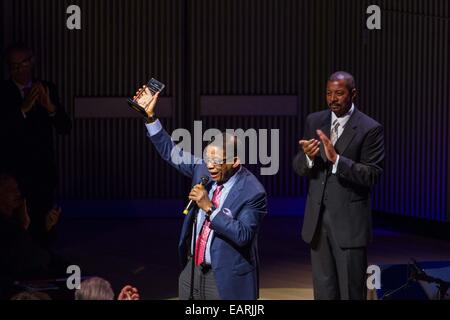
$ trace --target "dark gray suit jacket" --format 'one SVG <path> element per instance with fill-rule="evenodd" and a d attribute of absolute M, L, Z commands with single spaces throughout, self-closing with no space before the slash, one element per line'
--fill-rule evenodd
<path fill-rule="evenodd" d="M 335 148 L 340 157 L 336 174 L 332 174 L 332 164 L 327 160 L 322 143 L 320 147 L 320 153 L 314 161 L 314 166 L 310 169 L 307 164 L 306 156 L 302 150 L 294 157 L 293 166 L 296 173 L 309 178 L 309 186 L 302 232 L 302 237 L 307 243 L 311 243 L 318 227 L 321 210 L 325 207 L 329 213 L 333 231 L 339 244 L 343 248 L 365 247 L 372 240 L 372 230 L 370 196 L 371 187 L 375 185 L 383 171 L 384 151 L 384 144 L 383 127 L 371 118 L 355 108 L 354 112 L 346 125 L 345 129 L 336 143 Z M 319 139 L 315 130 L 320 129 L 330 138 L 331 111 L 326 110 L 311 114 L 307 117 L 305 126 L 304 139 L 308 140 L 314 138 Z"/>

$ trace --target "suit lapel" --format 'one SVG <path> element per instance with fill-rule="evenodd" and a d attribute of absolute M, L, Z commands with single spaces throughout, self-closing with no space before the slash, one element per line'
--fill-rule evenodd
<path fill-rule="evenodd" d="M 8 80 L 11 91 L 14 92 L 15 98 L 15 99 L 20 100 L 24 100 L 24 97 L 23 99 L 22 94 L 19 88 L 14 82 L 15 81 L 11 80 L 12 79 Z"/>
<path fill-rule="evenodd" d="M 228 194 L 228 195 L 225 201 L 221 207 L 223 211 L 224 208 L 229 208 L 230 206 L 236 199 L 239 195 L 242 189 L 243 189 L 246 172 L 245 173 L 246 168 L 242 167 L 240 172 L 238 173 L 237 180 Z M 216 234 L 214 233 L 212 238 L 211 241 L 211 246 L 213 242 L 214 242 Z M 232 212 L 233 217 L 236 217 L 236 213 Z"/>
<path fill-rule="evenodd" d="M 246 170 L 243 166 L 240 173 L 238 173 L 237 180 L 228 194 L 226 199 L 222 206 L 222 209 L 230 207 L 232 203 L 234 203 L 236 199 L 240 194 L 243 188 L 246 174 Z M 236 212 L 232 212 L 233 216 L 235 217 Z"/>
<path fill-rule="evenodd" d="M 241 170 L 238 174 L 237 180 L 228 194 L 227 198 L 221 208 L 229 208 L 239 195 L 242 190 L 244 186 L 245 178 L 246 174 L 246 170 L 243 166 Z M 202 226 L 206 217 L 198 212 L 197 218 L 199 223 L 198 225 Z M 194 211 L 200 209 L 195 209 L 190 212 L 189 216 L 189 220 L 188 224 L 190 225 L 191 231 L 192 229 L 193 215 Z M 215 181 L 210 181 L 206 186 L 208 193 L 211 189 Z M 233 216 L 235 217 L 236 212 L 232 212 Z M 214 233 L 212 240 L 214 240 L 215 235 Z"/>
<path fill-rule="evenodd" d="M 356 129 L 358 121 L 360 114 L 356 107 L 352 115 L 345 126 L 345 127 L 343 132 L 337 141 L 335 145 L 336 152 L 339 154 L 343 154 L 353 139 L 356 134 Z"/>

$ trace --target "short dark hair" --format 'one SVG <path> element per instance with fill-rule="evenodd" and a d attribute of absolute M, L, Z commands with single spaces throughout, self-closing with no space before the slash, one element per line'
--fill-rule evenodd
<path fill-rule="evenodd" d="M 238 155 L 241 145 L 241 143 L 239 139 L 236 135 L 231 134 L 227 132 L 221 132 L 220 134 L 213 136 L 211 140 L 208 145 L 209 146 L 214 146 L 222 148 L 222 149 L 227 160 L 229 160 L 233 159 Z M 227 151 L 231 151 L 232 149 L 232 154 L 227 154 Z"/>
<path fill-rule="evenodd" d="M 347 84 L 349 91 L 351 91 L 356 88 L 355 81 L 353 75 L 345 71 L 338 71 L 334 73 L 329 77 L 328 81 L 334 81 L 345 80 Z"/>

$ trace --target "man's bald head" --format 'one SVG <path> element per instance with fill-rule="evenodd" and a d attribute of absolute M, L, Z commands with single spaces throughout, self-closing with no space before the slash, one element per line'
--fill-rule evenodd
<path fill-rule="evenodd" d="M 339 71 L 334 73 L 329 77 L 328 81 L 332 81 L 333 82 L 343 80 L 345 81 L 350 92 L 354 89 L 356 88 L 355 83 L 354 76 L 349 73 L 345 71 Z"/>

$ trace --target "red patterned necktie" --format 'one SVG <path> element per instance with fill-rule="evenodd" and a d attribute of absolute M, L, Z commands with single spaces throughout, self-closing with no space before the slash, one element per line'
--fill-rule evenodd
<path fill-rule="evenodd" d="M 205 219 L 201 230 L 198 238 L 196 242 L 195 255 L 195 263 L 197 266 L 201 265 L 204 261 L 206 248 L 209 236 L 211 231 L 210 227 L 210 223 L 211 223 L 209 219 Z M 223 185 L 217 187 L 213 194 L 212 203 L 214 207 L 218 208 L 220 203 L 220 198 L 222 193 Z"/>

